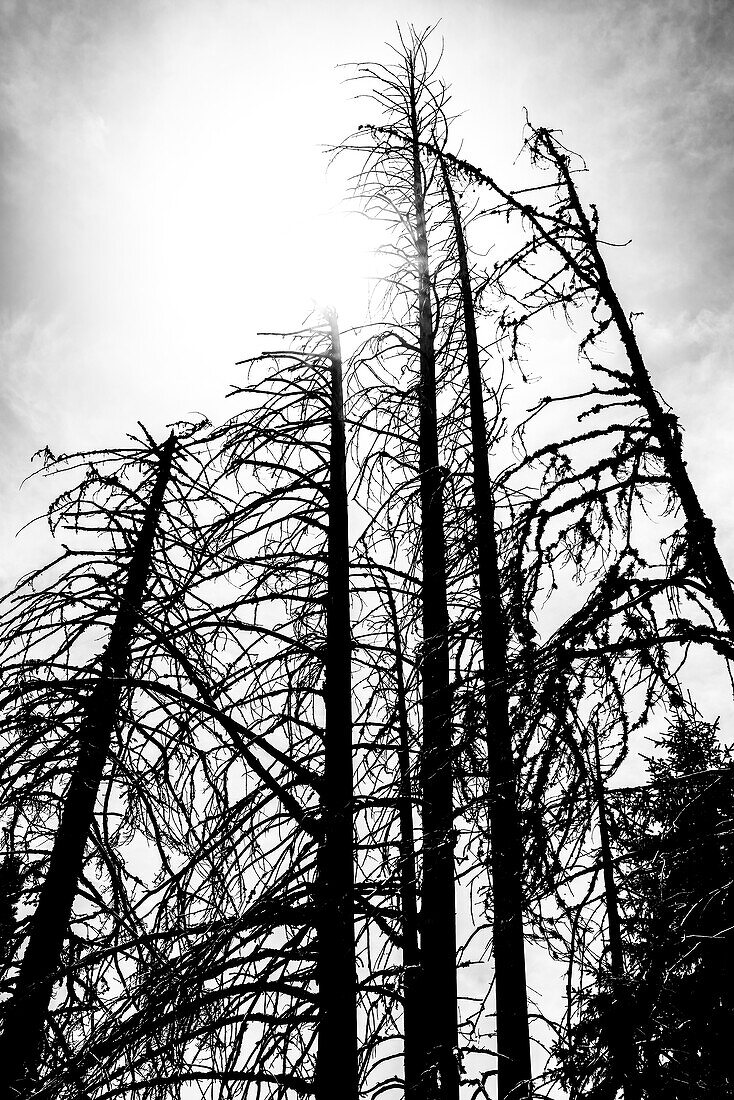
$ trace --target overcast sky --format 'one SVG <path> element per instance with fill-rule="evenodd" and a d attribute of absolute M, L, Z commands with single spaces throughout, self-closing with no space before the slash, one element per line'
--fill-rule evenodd
<path fill-rule="evenodd" d="M 448 3 L 252 0 L 2 0 L 1 98 L 0 424 L 4 471 L 0 516 L 6 578 L 17 570 L 15 531 L 46 498 L 48 489 L 17 491 L 32 452 L 47 443 L 56 451 L 115 442 L 141 418 L 153 429 L 198 410 L 217 415 L 237 360 L 258 350 L 257 330 L 294 327 L 306 316 L 311 298 L 333 301 L 346 325 L 365 318 L 374 227 L 344 209 L 345 169 L 326 170 L 325 146 L 342 138 L 371 113 L 355 99 L 345 62 L 387 59 L 396 19 L 422 26 L 440 19 L 445 48 L 442 76 L 454 86 L 455 138 L 467 157 L 502 179 L 520 148 L 525 107 L 535 122 L 562 129 L 568 145 L 584 154 L 590 169 L 581 186 L 600 208 L 605 237 L 633 242 L 610 257 L 625 308 L 646 313 L 637 326 L 655 382 L 678 411 L 686 431 L 686 457 L 731 562 L 734 557 L 734 447 L 731 443 L 734 233 L 734 7 L 726 0 L 457 0 Z"/>
<path fill-rule="evenodd" d="M 5 466 L 4 538 L 17 520 L 16 487 L 30 453 L 45 442 L 58 449 L 107 441 L 141 418 L 153 425 L 195 409 L 212 410 L 234 374 L 233 362 L 256 349 L 256 330 L 297 323 L 313 297 L 332 297 L 346 323 L 359 320 L 367 302 L 369 227 L 338 209 L 345 183 L 339 169 L 327 175 L 322 145 L 337 141 L 365 116 L 339 64 L 384 58 L 398 18 L 423 26 L 440 18 L 445 45 L 444 77 L 452 84 L 466 156 L 501 176 L 520 147 L 524 106 L 535 121 L 563 129 L 568 144 L 584 154 L 592 171 L 583 185 L 601 208 L 606 234 L 633 244 L 613 257 L 626 307 L 647 313 L 640 330 L 657 383 L 682 414 L 688 452 L 716 521 L 727 535 L 732 450 L 728 442 L 731 399 L 734 131 L 734 12 L 727 0 L 485 0 L 445 3 L 218 0 L 2 0 L 1 117 L 2 160 L 0 310 L 2 444 Z"/>
<path fill-rule="evenodd" d="M 227 385 L 238 377 L 233 362 L 257 351 L 256 331 L 298 325 L 314 297 L 333 301 L 346 325 L 363 320 L 368 294 L 370 226 L 343 211 L 341 169 L 327 173 L 323 146 L 336 142 L 370 114 L 351 98 L 343 62 L 387 59 L 385 40 L 394 40 L 396 19 L 423 27 L 439 19 L 445 43 L 443 77 L 452 84 L 464 156 L 501 178 L 520 148 L 525 107 L 535 122 L 563 130 L 567 144 L 584 154 L 591 171 L 581 186 L 601 210 L 605 236 L 633 242 L 610 261 L 625 308 L 646 313 L 637 327 L 655 382 L 681 415 L 692 474 L 734 566 L 734 446 L 732 442 L 734 305 L 734 5 L 725 0 L 340 0 L 0 0 L 0 138 L 2 149 L 0 208 L 0 444 L 5 475 L 0 483 L 0 579 L 12 577 L 22 563 L 13 533 L 46 500 L 48 489 L 17 492 L 32 452 L 48 443 L 55 452 L 119 441 L 139 418 L 159 433 L 166 422 L 197 410 L 217 414 Z M 721 697 L 704 672 L 698 682 L 710 718 Z"/>

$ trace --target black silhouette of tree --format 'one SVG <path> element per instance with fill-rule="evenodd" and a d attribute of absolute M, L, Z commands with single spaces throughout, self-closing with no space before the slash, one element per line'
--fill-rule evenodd
<path fill-rule="evenodd" d="M 419 504 L 406 523 L 420 531 L 415 567 L 421 610 L 420 644 L 421 712 L 420 793 L 422 846 L 420 888 L 420 995 L 408 998 L 405 1009 L 419 1012 L 419 1020 L 405 1019 L 409 1071 L 422 1063 L 419 1075 L 405 1080 L 408 1096 L 457 1098 L 459 1086 L 454 871 L 454 821 L 450 671 L 444 493 L 445 474 L 439 459 L 436 331 L 442 307 L 438 290 L 440 274 L 429 254 L 430 223 L 435 213 L 434 173 L 421 156 L 420 143 L 444 124 L 445 90 L 436 83 L 423 36 L 412 32 L 402 40 L 391 65 L 360 65 L 358 77 L 370 81 L 369 99 L 391 120 L 398 119 L 408 138 L 403 144 L 345 142 L 341 148 L 357 149 L 365 157 L 354 187 L 366 209 L 391 223 L 395 240 L 387 247 L 395 265 L 386 282 L 391 311 L 390 323 L 371 339 L 362 356 L 387 374 L 394 359 L 400 359 L 400 370 L 415 370 L 415 382 L 408 393 L 375 383 L 367 385 L 365 401 L 354 413 L 363 435 L 371 432 L 374 443 L 367 464 L 379 480 L 383 514 L 387 501 L 389 479 L 402 467 L 418 491 Z M 402 452 L 386 457 L 381 449 L 385 435 L 399 433 Z"/>
<path fill-rule="evenodd" d="M 551 131 L 528 126 L 525 147 L 543 182 L 513 191 L 450 151 L 450 95 L 429 55 L 431 30 L 401 34 L 389 63 L 358 66 L 356 76 L 375 117 L 338 148 L 361 157 L 352 190 L 366 214 L 385 222 L 378 320 L 360 329 L 358 349 L 344 366 L 336 314 L 329 309 L 245 363 L 246 379 L 232 394 L 240 410 L 222 425 L 180 424 L 161 446 L 144 433 L 122 449 L 45 459 L 43 472 L 65 481 L 47 516 L 59 551 L 0 600 L 0 1018 L 0 1054 L 8 1097 L 166 1098 L 200 1091 L 279 1098 L 404 1095 L 412 1100 L 486 1099 L 494 1076 L 499 1100 L 524 1099 L 559 1086 L 576 1098 L 726 1096 L 733 1088 L 725 1043 L 732 1024 L 732 804 L 730 759 L 682 686 L 689 646 L 704 643 L 732 658 L 733 589 L 684 461 L 679 423 L 654 389 L 633 328 L 610 279 L 596 208 L 583 205 L 575 179 L 583 164 Z M 547 395 L 529 409 L 505 403 L 504 366 L 520 368 L 534 323 L 554 315 L 588 322 L 578 358 L 590 381 L 565 394 L 549 376 Z M 538 942 L 567 971 L 565 1018 L 545 1021 L 555 1061 L 532 1079 L 525 945 Z M 618 767 L 662 721 L 669 725 L 644 787 L 617 787 Z M 479 217 L 507 226 L 511 244 L 488 271 L 471 248 Z M 467 995 L 457 974 L 491 958 L 493 981 Z"/>
<path fill-rule="evenodd" d="M 619 1039 L 621 1006 L 625 1008 L 624 1032 L 634 1040 L 638 1095 L 652 1098 L 725 1095 L 732 1085 L 724 1037 L 730 1031 L 732 1010 L 728 978 L 731 962 L 731 770 L 714 726 L 703 721 L 689 702 L 674 714 L 661 744 L 666 754 L 649 760 L 650 782 L 645 787 L 611 789 L 605 794 L 610 839 L 605 842 L 613 863 L 616 882 L 619 951 L 624 951 L 623 991 L 620 998 L 620 964 L 614 960 L 611 932 L 608 945 L 609 963 L 580 948 L 585 938 L 580 930 L 574 953 L 578 969 L 588 976 L 575 997 L 575 1021 L 560 1052 L 564 1083 L 572 1096 L 613 1096 L 622 1078 L 613 1054 Z"/>
<path fill-rule="evenodd" d="M 1 630 L 4 663 L 2 695 L 3 810 L 8 848 L 3 865 L 11 903 L 20 901 L 28 912 L 5 942 L 6 979 L 13 992 L 3 1007 L 3 1062 L 11 1095 L 26 1093 L 57 1070 L 106 998 L 96 996 L 108 983 L 104 975 L 121 939 L 140 936 L 145 899 L 133 899 L 134 877 L 127 873 L 121 853 L 137 832 L 144 837 L 166 870 L 176 850 L 175 831 L 167 828 L 176 772 L 188 749 L 195 759 L 196 748 L 186 739 L 186 713 L 177 716 L 178 737 L 161 749 L 151 717 L 157 692 L 165 697 L 168 679 L 177 680 L 169 646 L 160 643 L 206 549 L 191 538 L 189 520 L 194 498 L 207 488 L 208 451 L 194 442 L 196 427 L 183 427 L 180 443 L 173 434 L 162 448 L 145 438 L 122 450 L 56 458 L 46 451 L 44 473 L 62 474 L 84 469 L 83 481 L 62 493 L 48 510 L 52 533 L 66 541 L 54 562 L 29 574 L 3 599 Z M 59 1003 L 53 987 L 64 979 L 67 995 Z M 126 963 L 139 950 L 130 943 Z M 101 797 L 103 811 L 95 817 L 95 805 Z"/>

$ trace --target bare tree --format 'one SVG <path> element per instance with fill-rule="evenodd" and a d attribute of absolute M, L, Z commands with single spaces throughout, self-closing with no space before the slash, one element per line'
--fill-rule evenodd
<path fill-rule="evenodd" d="M 425 1065 L 418 1081 L 407 1082 L 408 1094 L 449 1100 L 458 1096 L 459 1085 L 454 872 L 454 810 L 453 797 L 451 704 L 444 502 L 444 475 L 439 458 L 434 303 L 436 286 L 429 259 L 428 225 L 433 179 L 421 156 L 421 143 L 442 121 L 442 91 L 433 84 L 434 67 L 429 64 L 425 35 L 411 30 L 406 40 L 401 36 L 394 65 L 360 65 L 359 77 L 371 80 L 370 97 L 389 118 L 403 126 L 409 140 L 401 147 L 391 148 L 385 143 L 355 146 L 365 155 L 365 165 L 356 182 L 356 193 L 394 223 L 399 235 L 395 248 L 402 264 L 390 281 L 409 299 L 414 342 L 405 346 L 417 352 L 418 468 L 420 543 L 420 594 L 422 630 L 420 663 L 422 691 L 421 803 L 422 844 L 421 907 L 420 915 L 422 1000 L 426 1007 L 415 1030 L 425 1035 Z"/>
<path fill-rule="evenodd" d="M 109 641 L 101 658 L 99 676 L 87 702 L 79 729 L 80 751 L 69 786 L 49 862 L 10 1004 L 5 1009 L 0 1058 L 7 1076 L 8 1095 L 28 1095 L 34 1090 L 45 1022 L 65 940 L 94 815 L 95 805 L 108 755 L 130 653 L 133 634 L 140 619 L 158 521 L 170 473 L 175 440 L 173 433 L 160 452 L 159 467 L 136 541 Z"/>
<path fill-rule="evenodd" d="M 60 495 L 49 510 L 53 533 L 77 540 L 0 601 L 0 827 L 0 983 L 7 1096 L 171 1099 L 192 1086 L 275 1098 L 404 1095 L 412 1100 L 485 1099 L 495 1072 L 499 1099 L 529 1098 L 544 1084 L 636 1100 L 660 1085 L 668 1033 L 641 1025 L 641 1006 L 660 996 L 675 1021 L 664 968 L 684 965 L 660 932 L 658 916 L 680 911 L 668 896 L 657 917 L 657 955 L 646 971 L 634 933 L 634 889 L 650 872 L 639 836 L 640 798 L 625 800 L 612 782 L 636 737 L 682 704 L 679 678 L 689 644 L 706 642 L 731 659 L 734 595 L 714 538 L 685 468 L 677 422 L 657 394 L 606 268 L 596 214 L 580 202 L 572 156 L 549 130 L 528 130 L 530 159 L 554 174 L 550 187 L 509 190 L 449 151 L 449 94 L 428 54 L 430 33 L 408 30 L 388 63 L 358 68 L 377 118 L 341 146 L 362 156 L 353 193 L 390 231 L 382 253 L 382 313 L 344 369 L 336 314 L 330 310 L 246 363 L 247 379 L 233 391 L 242 408 L 222 425 L 181 425 L 163 449 L 147 438 L 119 451 L 46 460 L 48 472 L 85 468 L 82 484 Z M 489 474 L 504 412 L 501 373 L 493 388 L 488 368 L 520 361 L 523 336 L 536 317 L 585 306 L 591 326 L 579 349 L 595 373 L 588 389 L 551 395 L 518 416 L 512 460 Z M 567 1011 L 563 1020 L 544 1020 L 558 1064 L 532 1075 L 525 947 L 532 939 L 566 967 Z M 521 240 L 487 273 L 469 249 L 476 211 L 462 194 L 466 183 L 494 196 L 490 213 L 513 217 Z M 559 404 L 579 410 L 579 425 L 545 442 L 532 435 Z M 701 842 L 723 897 L 729 857 L 719 835 Z M 462 967 L 491 961 L 494 976 L 476 996 L 458 981 Z M 611 330 L 619 336 L 623 366 L 607 367 L 591 358 Z M 565 594 L 564 615 L 541 637 L 541 602 Z M 718 900 L 716 922 L 684 923 L 700 941 L 727 936 Z M 686 804 L 677 807 L 694 834 L 714 830 Z M 696 948 L 701 975 L 727 954 Z M 719 985 L 717 1028 L 731 1008 Z M 350 512 L 366 517 L 350 541 Z M 622 806 L 638 817 L 626 833 Z M 686 528 L 670 530 L 679 505 Z M 711 1080 L 729 1080 L 722 1061 Z"/>
<path fill-rule="evenodd" d="M 357 1058 L 357 998 L 354 929 L 354 798 L 352 760 L 352 699 L 348 511 L 346 451 L 341 346 L 335 313 L 327 313 L 330 333 L 330 431 L 329 454 L 324 756 L 322 788 L 322 837 L 319 858 L 319 908 L 318 941 L 319 1032 L 316 1077 L 316 1095 L 323 1100 L 338 1093 L 356 1100 L 359 1092 Z"/>

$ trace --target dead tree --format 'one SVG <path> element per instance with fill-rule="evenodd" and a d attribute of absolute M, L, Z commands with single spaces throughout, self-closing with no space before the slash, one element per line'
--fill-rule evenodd
<path fill-rule="evenodd" d="M 131 642 L 142 613 L 154 539 L 170 473 L 176 439 L 173 433 L 160 452 L 159 467 L 136 542 L 110 637 L 100 663 L 99 676 L 84 707 L 84 714 L 78 731 L 79 753 L 65 798 L 58 829 L 10 1004 L 5 1008 L 0 1053 L 7 1097 L 32 1095 L 37 1085 L 38 1064 L 49 1005 L 58 973 L 93 819 L 99 790 L 118 713 L 119 702 L 130 657 Z"/>
<path fill-rule="evenodd" d="M 473 501 L 479 595 L 483 689 L 489 762 L 491 842 L 490 851 L 494 912 L 493 930 L 497 1011 L 497 1040 L 499 1056 L 499 1096 L 518 1095 L 517 1088 L 528 1090 L 531 1074 L 522 907 L 523 870 L 509 706 L 508 663 L 508 630 L 503 603 L 495 525 L 495 507 L 489 469 L 482 374 L 474 301 L 464 230 L 448 165 L 440 146 L 433 145 L 440 169 L 452 227 L 461 314 L 463 321 L 470 424 Z M 393 125 L 366 127 L 371 133 L 409 144 L 412 137 Z M 417 136 L 412 138 L 412 148 L 422 147 Z"/>
<path fill-rule="evenodd" d="M 321 794 L 322 834 L 319 853 L 317 967 L 319 998 L 319 1023 L 316 1074 L 316 1095 L 321 1100 L 338 1094 L 357 1100 L 359 1092 L 357 1058 L 357 997 L 354 928 L 354 800 L 352 758 L 352 700 L 348 509 L 345 429 L 341 345 L 335 313 L 327 313 L 330 335 L 330 420 L 328 502 L 324 759 Z"/>
<path fill-rule="evenodd" d="M 383 763 L 387 774 L 384 789 L 375 788 L 370 800 L 376 805 L 384 804 L 386 820 L 379 834 L 373 829 L 376 842 L 382 841 L 383 851 L 397 848 L 397 861 L 382 858 L 380 887 L 386 897 L 377 915 L 388 943 L 400 951 L 401 998 L 403 1014 L 402 1057 L 404 1069 L 402 1088 L 407 1097 L 413 1097 L 420 1084 L 426 1057 L 425 1036 L 420 1025 L 424 1009 L 420 949 L 418 853 L 414 816 L 417 799 L 414 795 L 418 716 L 417 666 L 406 655 L 404 645 L 405 627 L 401 616 L 402 605 L 411 602 L 400 589 L 402 579 L 365 555 L 356 557 L 356 569 L 365 574 L 361 588 L 370 596 L 376 596 L 376 606 L 367 608 L 359 637 L 365 644 L 360 647 L 370 693 L 370 712 L 373 725 L 383 714 L 375 747 L 389 757 Z M 399 900 L 397 920 L 388 915 L 386 903 L 392 894 Z"/>
<path fill-rule="evenodd" d="M 65 541 L 55 560 L 25 577 L 0 603 L 0 645 L 4 654 L 0 695 L 0 797 L 9 855 L 23 867 L 21 898 L 31 917 L 19 916 L 7 963 L 17 985 L 29 955 L 15 962 L 23 938 L 32 937 L 48 864 L 67 841 L 59 827 L 65 804 L 78 793 L 79 754 L 78 728 L 89 729 L 89 703 L 114 696 L 115 712 L 68 932 L 52 978 L 62 982 L 50 1002 L 37 1086 L 43 1095 L 113 1090 L 143 1071 L 153 1096 L 191 1080 L 227 1078 L 227 1060 L 220 1062 L 229 1026 L 201 1027 L 221 993 L 217 954 L 227 927 L 220 900 L 227 890 L 227 849 L 218 830 L 241 829 L 237 868 L 249 881 L 244 891 L 241 941 L 254 940 L 254 955 L 293 913 L 293 891 L 279 878 L 277 857 L 263 863 L 256 839 L 264 825 L 292 813 L 300 827 L 301 807 L 292 792 L 294 774 L 311 774 L 241 722 L 231 708 L 242 674 L 227 647 L 227 619 L 213 611 L 213 596 L 225 593 L 228 562 L 216 537 L 232 507 L 221 462 L 214 461 L 208 425 L 179 426 L 163 507 L 155 507 L 154 474 L 161 474 L 160 454 L 149 439 L 121 449 L 55 458 L 46 452 L 45 476 L 84 469 L 83 481 L 57 496 L 48 513 L 52 531 Z M 130 607 L 130 577 L 141 583 L 140 555 L 154 514 L 154 537 L 148 547 L 145 599 Z M 272 983 L 276 960 L 252 981 L 249 1000 L 257 1005 Z M 116 638 L 118 648 L 90 660 L 100 635 Z M 120 658 L 120 625 L 135 623 Z M 231 798 L 236 774 L 247 790 L 244 798 Z M 267 1078 L 267 1069 L 251 1072 L 252 1081 Z M 101 763 L 90 749 L 80 758 Z M 137 860 L 145 852 L 142 877 Z M 288 865 L 298 866 L 297 850 Z"/>
<path fill-rule="evenodd" d="M 281 341 L 282 349 L 249 360 L 247 381 L 235 390 L 247 409 L 210 433 L 215 471 L 204 542 L 212 572 L 189 621 L 165 645 L 181 676 L 178 690 L 169 692 L 171 709 L 184 706 L 188 721 L 205 723 L 212 756 L 222 768 L 222 804 L 213 807 L 190 842 L 189 857 L 158 903 L 160 926 L 181 929 L 178 939 L 164 937 L 141 977 L 148 1003 L 130 1000 L 119 1022 L 100 1028 L 82 1066 L 120 1064 L 106 1081 L 124 1079 L 124 1062 L 149 1075 L 154 1096 L 192 1081 L 249 1082 L 282 1095 L 358 1093 L 356 1020 L 359 997 L 355 965 L 353 795 L 352 786 L 350 585 L 341 351 L 335 315 Z M 160 1054 L 165 1054 L 165 1073 L 152 1074 Z"/>
<path fill-rule="evenodd" d="M 458 1069 L 454 1052 L 458 1044 L 456 966 L 451 706 L 442 473 L 439 461 L 436 392 L 436 372 L 429 265 L 423 192 L 423 171 L 418 144 L 415 61 L 410 59 L 408 73 L 409 103 L 413 166 L 414 209 L 418 288 L 417 306 L 420 356 L 420 486 L 421 508 L 423 643 L 422 666 L 423 716 L 423 741 L 421 773 L 423 841 L 421 910 L 423 977 L 425 989 L 431 989 L 436 999 L 434 1011 L 428 1017 L 428 1071 L 434 1082 L 429 1088 L 446 1100 L 458 1095 Z"/>
<path fill-rule="evenodd" d="M 291 956 L 282 945 L 276 950 L 286 973 L 293 972 L 291 1000 L 309 1026 L 294 1029 L 295 1016 L 261 1032 L 268 1056 L 292 1067 L 292 1079 L 323 1098 L 338 1092 L 356 1099 L 359 1089 L 354 878 L 355 874 L 351 646 L 348 507 L 341 347 L 336 315 L 328 310 L 315 325 L 283 340 L 283 348 L 247 361 L 249 378 L 235 393 L 245 398 L 248 410 L 219 428 L 219 443 L 228 475 L 234 478 L 229 516 L 216 536 L 229 564 L 229 581 L 237 588 L 222 622 L 233 641 L 241 720 L 248 729 L 261 729 L 264 747 L 277 745 L 281 767 L 300 785 L 298 799 L 279 781 L 293 844 L 300 850 L 297 866 L 280 865 L 284 886 L 298 867 L 289 894 L 297 885 L 311 898 Z M 247 1052 L 255 1066 L 264 1049 L 262 1045 Z M 280 1052 L 273 1038 L 282 1031 Z"/>
<path fill-rule="evenodd" d="M 682 432 L 677 418 L 655 390 L 638 342 L 631 317 L 625 312 L 612 282 L 603 254 L 596 206 L 588 213 L 582 202 L 574 178 L 574 155 L 562 146 L 551 130 L 530 127 L 526 145 L 534 164 L 551 169 L 555 173 L 554 199 L 544 206 L 533 194 L 544 190 L 544 184 L 514 193 L 468 162 L 448 155 L 446 159 L 472 184 L 489 187 L 497 199 L 496 213 L 515 213 L 530 230 L 530 236 L 514 254 L 497 263 L 493 276 L 501 290 L 513 273 L 522 272 L 529 282 L 520 295 L 520 311 L 503 310 L 501 327 L 510 336 L 512 356 L 516 356 L 524 329 L 544 311 L 558 309 L 565 313 L 583 301 L 590 305 L 593 323 L 580 348 L 595 370 L 606 374 L 612 385 L 607 389 L 595 386 L 577 398 L 595 398 L 599 401 L 585 416 L 627 405 L 639 408 L 644 414 L 638 424 L 613 427 L 626 433 L 625 446 L 646 447 L 651 462 L 658 462 L 685 518 L 685 543 L 691 569 L 699 577 L 725 624 L 730 638 L 734 629 L 734 589 L 715 540 L 715 527 L 704 512 L 692 482 L 682 453 Z M 628 365 L 628 372 L 615 371 L 590 360 L 590 348 L 611 328 L 617 331 Z M 607 426 L 595 434 L 611 436 L 614 430 Z M 595 433 L 589 429 L 580 439 L 591 440 Z M 644 473 L 637 480 L 640 487 L 645 482 Z M 542 402 L 543 407 L 554 399 L 550 397 Z"/>
<path fill-rule="evenodd" d="M 410 732 L 401 633 L 392 589 L 386 579 L 385 588 L 393 634 L 399 743 L 398 758 L 400 815 L 400 862 L 401 927 L 404 982 L 404 1046 L 406 1097 L 412 1100 L 411 1091 L 420 1080 L 425 1058 L 425 1036 L 417 1029 L 422 1013 L 419 1002 L 423 996 L 417 899 L 418 887 L 415 838 L 413 824 L 413 804 L 410 757 Z"/>
<path fill-rule="evenodd" d="M 493 903 L 493 935 L 497 1021 L 498 1097 L 529 1095 L 531 1072 L 523 923 L 523 867 L 509 703 L 508 666 L 508 631 L 503 602 L 495 527 L 495 509 L 489 466 L 481 365 L 473 293 L 463 226 L 446 160 L 439 151 L 443 181 L 451 213 L 456 247 L 465 343 L 471 430 L 472 476 L 481 631 L 482 668 L 490 786 L 490 842 Z"/>
<path fill-rule="evenodd" d="M 372 80 L 370 97 L 408 135 L 404 146 L 391 149 L 383 142 L 370 146 L 356 145 L 365 157 L 365 165 L 357 179 L 355 191 L 365 202 L 394 220 L 400 238 L 394 247 L 401 266 L 387 281 L 411 302 L 411 323 L 400 320 L 409 338 L 404 347 L 417 357 L 418 436 L 417 440 L 420 543 L 419 569 L 422 630 L 420 657 L 422 701 L 421 798 L 422 851 L 421 862 L 421 980 L 425 998 L 430 990 L 431 1008 L 426 1005 L 417 1028 L 425 1035 L 425 1065 L 419 1081 L 405 1083 L 410 1095 L 456 1100 L 459 1091 L 455 900 L 454 895 L 454 813 L 452 763 L 452 733 L 444 501 L 444 474 L 439 457 L 434 300 L 436 285 L 429 258 L 428 225 L 433 169 L 422 159 L 421 144 L 441 120 L 443 89 L 432 81 L 435 71 L 429 64 L 424 35 L 411 30 L 407 41 L 401 37 L 394 66 L 360 65 L 358 77 Z M 342 149 L 356 148 L 347 141 Z"/>
<path fill-rule="evenodd" d="M 617 331 L 629 364 L 632 391 L 644 410 L 653 436 L 657 443 L 671 486 L 679 500 L 686 522 L 689 551 L 707 585 L 711 598 L 725 622 L 730 635 L 734 638 L 734 589 L 716 543 L 714 525 L 704 512 L 690 477 L 682 451 L 682 433 L 675 415 L 667 410 L 654 388 L 630 319 L 622 306 L 612 283 L 600 246 L 597 214 L 588 215 L 581 201 L 571 170 L 571 158 L 549 130 L 539 128 L 531 137 L 535 157 L 545 157 L 556 170 L 572 220 L 568 237 L 558 232 L 549 232 L 541 217 L 535 213 L 525 215 L 570 267 L 576 279 L 597 297 L 597 302 L 604 305 Z"/>

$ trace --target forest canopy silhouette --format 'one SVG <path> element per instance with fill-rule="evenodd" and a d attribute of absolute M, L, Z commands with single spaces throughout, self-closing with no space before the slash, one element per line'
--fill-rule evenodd
<path fill-rule="evenodd" d="M 734 1025 L 733 769 L 725 733 L 696 697 L 689 668 L 699 655 L 727 672 L 734 655 L 734 592 L 716 533 L 685 459 L 685 424 L 658 389 L 633 312 L 616 287 L 591 170 L 550 123 L 525 119 L 518 169 L 493 163 L 491 150 L 458 147 L 439 31 L 404 26 L 378 60 L 349 66 L 345 94 L 357 95 L 364 121 L 327 153 L 349 176 L 349 204 L 380 227 L 370 316 L 343 323 L 330 303 L 318 303 L 301 326 L 270 334 L 237 367 L 227 417 L 174 422 L 160 439 L 139 423 L 123 444 L 57 456 L 47 447 L 34 458 L 50 503 L 36 530 L 47 557 L 0 595 L 0 1097 L 18 1100 L 210 1098 L 472 1100 L 681 1100 L 734 1094 L 728 1039 Z M 528 382 L 527 358 L 553 332 L 562 332 L 569 362 Z M 534 987 L 539 958 L 553 995 Z"/>

